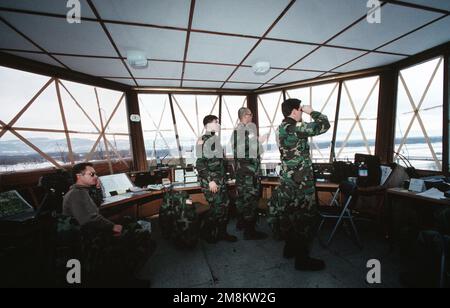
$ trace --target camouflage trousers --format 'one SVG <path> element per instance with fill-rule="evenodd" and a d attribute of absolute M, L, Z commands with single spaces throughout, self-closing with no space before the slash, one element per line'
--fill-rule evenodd
<path fill-rule="evenodd" d="M 172 240 L 179 248 L 193 248 L 197 243 L 199 235 L 199 219 L 194 205 L 186 202 L 189 198 L 189 195 L 185 192 L 172 192 L 174 191 L 165 193 L 162 206 L 161 207 L 159 217 L 159 222 L 163 237 Z"/>
<path fill-rule="evenodd" d="M 238 213 L 239 220 L 251 222 L 256 221 L 261 190 L 261 184 L 259 179 L 256 175 L 252 176 L 237 176 L 236 181 L 237 195 L 236 206 Z"/>
<path fill-rule="evenodd" d="M 315 190 L 313 181 L 304 181 L 298 184 L 291 178 L 285 174 L 281 176 L 281 185 L 275 189 L 269 204 L 269 216 L 268 221 L 271 226 L 275 237 L 279 239 L 286 239 L 292 235 L 305 240 L 307 244 L 311 243 L 314 237 L 316 228 L 319 218 L 319 214 L 315 200 Z"/>
<path fill-rule="evenodd" d="M 206 180 L 201 182 L 202 191 L 210 207 L 209 211 L 205 214 L 202 220 L 201 228 L 201 232 L 204 237 L 213 240 L 219 239 L 221 230 L 226 227 L 228 221 L 229 203 L 229 199 L 225 182 L 217 183 L 219 187 L 219 191 L 214 194 L 209 189 L 209 184 Z"/>
<path fill-rule="evenodd" d="M 106 275 L 111 275 L 111 271 L 120 276 L 126 276 L 132 274 L 141 267 L 143 266 L 155 249 L 155 245 L 151 238 L 151 233 L 142 227 L 138 222 L 131 218 L 125 217 L 120 223 L 123 227 L 122 233 L 120 237 L 114 237 L 108 232 L 96 234 L 89 234 L 89 231 L 84 231 L 83 233 L 85 249 L 84 249 L 88 262 L 89 270 L 97 274 L 102 272 Z"/>
<path fill-rule="evenodd" d="M 100 230 L 94 226 L 86 225 L 81 228 L 73 218 L 69 217 L 59 217 L 57 223 L 58 248 L 57 249 L 57 266 L 64 266 L 67 260 L 75 258 L 81 261 L 83 272 L 89 283 L 102 277 L 103 281 L 97 283 L 108 284 L 108 279 L 111 278 L 110 284 L 117 280 L 117 277 L 126 277 L 134 274 L 148 259 L 155 249 L 156 245 L 151 239 L 151 233 L 138 222 L 130 218 L 124 218 L 121 222 L 123 229 L 120 237 L 113 237 L 110 230 Z M 61 250 L 62 244 L 65 249 Z"/>

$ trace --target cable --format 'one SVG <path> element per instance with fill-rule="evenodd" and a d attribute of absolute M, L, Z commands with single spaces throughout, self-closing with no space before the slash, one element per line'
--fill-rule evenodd
<path fill-rule="evenodd" d="M 410 168 L 414 168 L 410 161 L 409 160 L 409 159 L 404 156 L 404 155 L 394 151 L 394 155 L 395 154 L 405 163 L 406 167 Z"/>

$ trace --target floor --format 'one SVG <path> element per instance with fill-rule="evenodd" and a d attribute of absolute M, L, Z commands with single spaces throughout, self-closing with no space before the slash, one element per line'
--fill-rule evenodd
<path fill-rule="evenodd" d="M 329 248 L 325 248 L 316 240 L 313 247 L 312 256 L 323 259 L 327 266 L 326 270 L 319 272 L 302 272 L 294 270 L 294 259 L 288 260 L 282 257 L 283 242 L 275 241 L 271 236 L 267 240 L 257 241 L 247 241 L 242 239 L 242 232 L 237 231 L 235 227 L 235 221 L 231 221 L 228 227 L 228 232 L 239 237 L 239 241 L 235 243 L 220 242 L 212 245 L 201 240 L 195 249 L 189 250 L 179 250 L 171 243 L 161 238 L 156 218 L 152 222 L 153 234 L 158 246 L 156 251 L 147 263 L 141 273 L 142 278 L 150 279 L 152 288 L 336 288 L 370 288 L 374 287 L 389 288 L 401 287 L 398 278 L 401 267 L 401 263 L 399 257 L 389 249 L 388 243 L 380 236 L 374 233 L 370 227 L 359 226 L 364 247 L 361 251 L 343 229 L 339 231 Z M 366 263 L 372 259 L 378 259 L 381 264 L 381 284 L 370 284 L 365 281 L 369 270 Z M 270 228 L 263 217 L 259 223 L 258 229 L 270 234 Z M 321 240 L 330 234 L 331 226 L 326 226 L 321 235 Z"/>

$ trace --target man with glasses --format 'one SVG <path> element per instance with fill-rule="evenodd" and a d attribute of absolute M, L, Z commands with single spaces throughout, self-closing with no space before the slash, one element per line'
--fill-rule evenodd
<path fill-rule="evenodd" d="M 98 187 L 99 183 L 97 175 L 92 163 L 80 163 L 73 167 L 72 171 L 75 183 L 64 197 L 63 210 L 64 215 L 74 217 L 81 226 L 89 225 L 101 231 L 109 230 L 116 236 L 120 236 L 123 228 L 122 225 L 115 224 L 101 215 L 99 212 L 98 206 L 91 196 L 89 191 L 94 187 Z"/>
<path fill-rule="evenodd" d="M 233 132 L 231 142 L 232 145 L 236 169 L 236 176 L 237 198 L 236 205 L 238 213 L 238 228 L 244 228 L 244 240 L 261 240 L 267 238 L 267 234 L 255 230 L 257 220 L 258 208 L 261 190 L 260 173 L 260 156 L 262 152 L 261 144 L 267 140 L 267 136 L 262 136 L 258 139 L 256 125 L 252 122 L 253 118 L 252 112 L 249 108 L 243 107 L 238 110 L 239 123 Z"/>
<path fill-rule="evenodd" d="M 75 165 L 72 170 L 75 183 L 64 197 L 63 208 L 63 215 L 73 217 L 79 223 L 84 239 L 84 244 L 88 243 L 89 249 L 94 249 L 97 255 L 103 255 L 102 262 L 91 264 L 89 266 L 101 271 L 105 266 L 108 277 L 101 277 L 106 281 L 100 282 L 101 286 L 112 283 L 123 283 L 119 286 L 138 286 L 149 287 L 149 281 L 141 280 L 135 278 L 154 250 L 156 245 L 151 239 L 151 235 L 148 229 L 148 222 L 136 221 L 128 217 L 123 218 L 123 224 L 116 224 L 100 214 L 98 198 L 92 192 L 99 188 L 99 181 L 93 165 L 89 163 L 81 163 Z"/>

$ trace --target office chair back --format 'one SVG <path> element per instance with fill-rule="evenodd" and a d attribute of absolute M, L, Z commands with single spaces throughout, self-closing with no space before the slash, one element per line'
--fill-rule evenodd
<path fill-rule="evenodd" d="M 49 214 L 54 213 L 62 214 L 62 207 L 63 199 L 64 195 L 68 192 L 70 188 L 74 183 L 73 179 L 70 173 L 59 169 L 56 173 L 49 174 L 42 176 L 39 180 L 38 186 L 45 190 L 45 195 L 43 200 L 40 205 L 37 215 L 39 217 Z"/>

